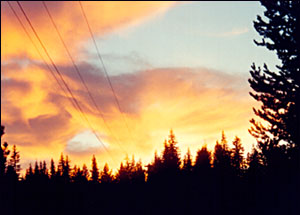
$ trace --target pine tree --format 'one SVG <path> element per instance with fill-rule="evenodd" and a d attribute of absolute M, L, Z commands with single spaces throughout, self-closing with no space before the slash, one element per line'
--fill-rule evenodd
<path fill-rule="evenodd" d="M 35 178 L 39 178 L 40 174 L 40 171 L 37 160 L 35 163 L 34 174 Z"/>
<path fill-rule="evenodd" d="M 91 178 L 92 181 L 94 182 L 98 182 L 99 180 L 99 170 L 97 166 L 97 162 L 95 156 L 96 155 L 93 155 L 92 162 Z"/>
<path fill-rule="evenodd" d="M 65 163 L 63 169 L 63 173 L 62 175 L 65 181 L 65 182 L 69 182 L 70 180 L 70 170 L 71 172 L 70 163 L 68 156 L 66 156 Z"/>
<path fill-rule="evenodd" d="M 82 172 L 83 180 L 86 181 L 88 181 L 89 177 L 89 172 L 87 166 L 84 164 L 83 163 Z"/>
<path fill-rule="evenodd" d="M 41 160 L 39 163 L 40 176 L 41 175 L 43 175 L 44 174 L 43 169 L 43 164 Z"/>
<path fill-rule="evenodd" d="M 249 80 L 250 85 L 254 92 L 249 93 L 256 101 L 263 103 L 259 109 L 254 109 L 254 113 L 268 125 L 262 125 L 262 123 L 254 119 L 251 120 L 252 126 L 249 131 L 257 140 L 259 148 L 265 160 L 265 165 L 268 165 L 269 159 L 273 159 L 276 155 L 272 155 L 266 158 L 266 153 L 271 153 L 274 148 L 281 147 L 279 142 L 287 143 L 288 153 L 290 149 L 297 150 L 298 152 L 289 154 L 298 157 L 293 163 L 299 166 L 300 125 L 300 32 L 300 1 L 261 1 L 261 3 L 267 10 L 263 13 L 268 20 L 264 20 L 259 16 L 257 16 L 257 21 L 254 22 L 254 26 L 259 35 L 263 37 L 261 42 L 255 41 L 256 45 L 265 47 L 271 51 L 275 51 L 282 65 L 277 66 L 278 71 L 270 71 L 266 64 L 263 69 L 253 64 L 250 72 L 252 77 Z M 285 154 L 285 150 L 282 150 Z"/>
<path fill-rule="evenodd" d="M 110 171 L 108 165 L 106 162 L 102 171 L 101 170 L 100 179 L 101 183 L 111 183 L 113 181 L 113 177 L 111 169 Z"/>
<path fill-rule="evenodd" d="M 0 152 L 0 179 L 4 177 L 6 171 L 7 165 L 7 158 L 10 152 L 8 149 L 8 145 L 7 142 L 4 142 L 2 145 L 2 136 L 3 136 L 5 132 L 4 131 L 4 126 L 1 125 L 1 131 L 0 129 L 1 135 Z"/>
<path fill-rule="evenodd" d="M 230 155 L 231 153 L 228 147 L 226 137 L 223 130 L 222 133 L 221 143 L 220 144 L 217 140 L 215 147 L 213 164 L 214 168 L 214 169 L 219 170 L 225 171 L 229 171 L 231 166 L 231 157 Z"/>
<path fill-rule="evenodd" d="M 248 153 L 247 158 L 247 162 L 248 168 L 247 172 L 248 178 L 250 181 L 258 180 L 256 179 L 260 177 L 263 175 L 263 163 L 260 154 L 257 150 L 257 149 L 253 147 L 251 153 Z"/>
<path fill-rule="evenodd" d="M 161 173 L 162 171 L 162 159 L 157 155 L 157 151 L 155 151 L 154 160 L 153 162 L 148 165 L 147 166 L 147 172 L 148 178 L 147 176 L 147 181 L 156 181 Z"/>
<path fill-rule="evenodd" d="M 136 184 L 139 183 L 144 183 L 146 179 L 145 170 L 144 171 L 143 166 L 141 160 L 139 160 L 135 165 L 133 169 L 132 175 L 131 178 L 132 182 Z"/>
<path fill-rule="evenodd" d="M 50 178 L 53 179 L 54 179 L 56 175 L 55 164 L 53 159 L 51 159 L 50 168 Z"/>
<path fill-rule="evenodd" d="M 20 160 L 20 156 L 19 153 L 16 148 L 16 145 L 13 145 L 13 148 L 12 153 L 10 157 L 10 159 L 8 163 L 9 167 L 10 165 L 18 178 L 21 170 Z"/>
<path fill-rule="evenodd" d="M 25 177 L 26 181 L 31 181 L 33 177 L 33 171 L 31 163 L 30 162 L 29 167 L 26 171 L 26 173 Z"/>
<path fill-rule="evenodd" d="M 209 170 L 211 167 L 211 152 L 208 151 L 206 145 L 205 145 L 200 149 L 202 150 L 198 150 L 197 153 L 195 164 L 194 166 L 195 172 L 200 173 L 202 173 L 201 172 L 205 174 L 205 172 L 209 171 Z"/>
<path fill-rule="evenodd" d="M 10 151 L 8 150 L 8 146 L 7 142 L 4 142 L 2 145 L 2 137 L 4 134 L 4 126 L 1 125 L 1 135 L 0 152 L 0 179 L 4 177 L 6 171 L 7 165 L 7 156 L 9 155 Z"/>
<path fill-rule="evenodd" d="M 43 178 L 44 180 L 48 180 L 49 178 L 47 166 L 46 162 L 44 159 L 42 166 L 42 172 Z"/>
<path fill-rule="evenodd" d="M 169 172 L 169 171 L 174 172 L 179 171 L 181 162 L 180 157 L 179 151 L 177 146 L 177 142 L 175 138 L 175 136 L 172 129 L 171 128 L 169 137 L 168 142 L 165 141 L 164 145 L 164 149 L 162 157 L 163 165 L 164 169 Z"/>
<path fill-rule="evenodd" d="M 116 181 L 119 182 L 129 182 L 129 178 L 128 173 L 126 168 L 124 166 L 122 161 L 120 164 L 120 167 L 116 175 Z"/>
<path fill-rule="evenodd" d="M 240 138 L 236 136 L 233 142 L 234 147 L 232 149 L 232 155 L 231 159 L 232 165 L 236 174 L 239 175 L 241 174 L 241 171 L 243 167 L 243 155 L 244 149 L 241 143 L 241 139 Z"/>
<path fill-rule="evenodd" d="M 185 156 L 184 157 L 183 165 L 182 169 L 185 175 L 186 174 L 190 174 L 192 171 L 193 166 L 192 161 L 190 150 L 188 147 L 188 150 Z"/>
<path fill-rule="evenodd" d="M 129 160 L 128 156 L 126 156 L 125 161 L 126 161 L 124 165 L 123 162 L 121 162 L 120 167 L 116 176 L 117 181 L 123 183 L 130 183 L 132 179 L 132 174 L 134 170 L 135 161 L 133 156 L 132 161 Z"/>
<path fill-rule="evenodd" d="M 62 152 L 60 158 L 57 168 L 57 176 L 62 176 L 64 167 L 65 166 L 65 162 L 64 157 Z"/>

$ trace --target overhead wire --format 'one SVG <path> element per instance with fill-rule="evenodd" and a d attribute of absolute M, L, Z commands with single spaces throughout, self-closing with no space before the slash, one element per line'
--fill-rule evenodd
<path fill-rule="evenodd" d="M 115 140 L 121 149 L 126 153 L 127 153 L 121 145 L 119 141 L 114 134 L 108 124 L 105 118 L 103 113 L 99 107 L 98 106 L 95 100 L 86 83 L 80 72 L 80 71 L 66 44 L 55 22 L 53 18 L 45 1 L 42 1 L 44 7 L 55 29 L 66 51 L 78 76 L 79 76 L 81 82 L 87 92 L 88 95 L 93 104 L 100 115 L 102 119 L 104 124 L 109 132 Z"/>
<path fill-rule="evenodd" d="M 92 132 L 103 147 L 105 150 L 111 157 L 113 161 L 114 162 L 115 162 L 113 157 L 109 152 L 107 148 L 98 135 L 83 111 L 77 100 L 74 96 L 71 90 L 65 81 L 62 75 L 59 71 L 57 67 L 52 59 L 43 43 L 37 33 L 30 20 L 19 1 L 17 1 L 17 3 L 19 7 L 25 18 L 32 30 L 39 42 L 45 53 L 49 59 L 56 72 L 60 78 L 62 82 L 66 88 L 71 97 L 74 102 L 74 103 L 77 108 L 76 108 L 81 114 L 87 123 L 90 128 Z"/>
<path fill-rule="evenodd" d="M 123 120 L 127 129 L 132 140 L 133 141 L 134 139 L 130 130 L 124 113 L 121 108 L 121 106 L 118 99 L 116 94 L 112 83 L 108 73 L 102 57 L 98 48 L 93 32 L 87 18 L 86 14 L 82 5 L 81 1 L 78 1 L 84 18 L 88 28 L 94 45 L 96 49 L 97 55 L 101 64 L 102 64 L 103 69 L 107 80 L 109 84 L 111 90 L 113 94 L 115 102 L 116 103 L 120 113 L 121 113 Z"/>
<path fill-rule="evenodd" d="M 17 19 L 19 23 L 29 39 L 40 57 L 46 66 L 47 68 L 50 72 L 52 76 L 55 80 L 59 86 L 62 90 L 64 94 L 69 100 L 73 106 L 73 107 L 77 108 L 76 107 L 74 103 L 73 100 L 71 100 L 68 96 L 66 91 L 61 84 L 50 67 L 49 65 L 44 58 L 36 45 L 28 31 L 26 29 L 23 23 L 20 18 L 17 14 L 16 12 L 9 1 L 6 1 L 8 4 L 11 10 Z"/>

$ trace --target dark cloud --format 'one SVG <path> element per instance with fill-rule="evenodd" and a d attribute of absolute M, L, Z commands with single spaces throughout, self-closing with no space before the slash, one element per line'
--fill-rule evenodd
<path fill-rule="evenodd" d="M 31 83 L 27 81 L 22 80 L 18 80 L 9 78 L 5 79 L 4 77 L 4 80 L 1 81 L 1 88 L 3 88 L 3 89 L 2 93 L 10 95 L 8 94 L 13 91 L 15 92 L 18 91 L 24 93 L 24 94 L 28 93 L 31 89 Z M 6 96 L 5 94 L 4 96 Z"/>
<path fill-rule="evenodd" d="M 39 141 L 44 141 L 46 140 L 50 142 L 51 140 L 56 139 L 56 135 L 62 131 L 65 127 L 68 127 L 69 119 L 70 121 L 71 115 L 67 112 L 62 112 L 56 115 L 41 115 L 37 117 L 29 119 L 28 122 L 32 133 L 36 135 L 36 139 Z"/>

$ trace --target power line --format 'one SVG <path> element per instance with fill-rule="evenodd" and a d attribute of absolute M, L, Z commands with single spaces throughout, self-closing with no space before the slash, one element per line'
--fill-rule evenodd
<path fill-rule="evenodd" d="M 63 91 L 64 94 L 69 100 L 74 107 L 75 109 L 76 107 L 73 101 L 68 97 L 67 93 L 55 75 L 49 65 L 46 61 L 42 55 L 39 50 L 29 33 L 26 29 L 24 25 L 14 9 L 9 1 L 6 1 L 8 4 L 13 13 L 17 19 L 19 23 L 25 32 L 27 36 L 30 40 L 37 52 L 39 56 L 40 56 L 47 68 L 50 72 L 52 76 L 56 81 L 59 86 Z"/>
<path fill-rule="evenodd" d="M 54 21 L 54 20 L 45 2 L 43 1 L 42 3 L 57 33 L 66 51 L 79 77 L 81 82 L 86 90 L 88 94 L 90 99 L 100 115 L 106 127 L 109 132 L 117 142 L 118 144 L 125 153 L 127 153 L 120 144 L 118 140 L 114 135 L 107 122 L 104 117 L 103 113 L 99 107 L 98 106 L 87 85 L 82 76 L 79 69 L 74 60 L 58 28 Z"/>
<path fill-rule="evenodd" d="M 114 96 L 115 101 L 120 112 L 124 121 L 125 125 L 126 126 L 129 133 L 133 141 L 133 137 L 130 130 L 125 116 L 122 110 L 119 102 L 114 89 L 111 81 L 107 71 L 101 55 L 97 45 L 96 41 L 94 37 L 94 35 L 90 26 L 86 15 L 82 5 L 81 2 L 82 1 L 78 1 L 84 18 L 88 27 L 91 37 L 96 49 L 97 53 L 97 55 L 103 67 L 104 72 L 107 79 L 112 92 Z"/>
<path fill-rule="evenodd" d="M 68 92 L 71 96 L 77 108 L 82 115 L 83 117 L 86 121 L 91 130 L 108 154 L 110 155 L 113 161 L 115 160 L 113 158 L 102 141 L 96 132 L 80 106 L 77 100 L 74 96 L 71 90 L 68 86 L 51 57 L 50 56 L 46 48 L 42 42 L 40 38 L 34 28 L 32 24 L 22 6 L 18 0 L 17 3 L 24 16 L 31 28 L 39 42 L 46 54 L 55 70 L 56 71 L 67 90 Z"/>

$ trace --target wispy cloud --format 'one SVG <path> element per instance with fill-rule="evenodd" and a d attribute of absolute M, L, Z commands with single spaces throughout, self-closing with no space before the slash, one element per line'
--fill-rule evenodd
<path fill-rule="evenodd" d="M 225 37 L 236 36 L 244 34 L 250 31 L 249 30 L 247 27 L 243 27 L 245 28 L 235 28 L 230 31 L 219 33 L 221 34 L 215 35 L 221 37 Z"/>
<path fill-rule="evenodd" d="M 211 37 L 221 37 L 219 38 L 226 37 L 230 37 L 242 35 L 250 31 L 249 30 L 247 27 L 242 27 L 240 28 L 234 28 L 230 30 L 226 31 L 214 32 L 196 32 L 195 34 L 202 36 Z"/>

